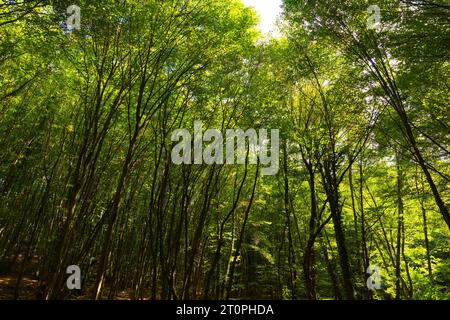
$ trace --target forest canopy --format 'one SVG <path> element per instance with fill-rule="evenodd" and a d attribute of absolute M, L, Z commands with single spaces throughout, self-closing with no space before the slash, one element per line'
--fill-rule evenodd
<path fill-rule="evenodd" d="M 445 0 L 382 0 L 372 1 L 284 0 L 276 37 L 258 30 L 259 15 L 239 0 L 34 0 L 0 0 L 0 299 L 128 299 L 177 300 L 200 299 L 338 299 L 423 299 L 446 300 L 450 298 L 450 126 L 450 4 Z M 179 141 L 173 138 L 176 131 L 193 134 L 178 162 L 172 160 Z M 69 269 L 82 271 L 75 289 L 68 286 Z M 219 143 L 226 132 L 237 133 L 229 142 Z M 205 152 L 194 152 L 206 147 L 213 160 L 206 161 Z M 273 164 L 278 170 L 263 171 Z"/>

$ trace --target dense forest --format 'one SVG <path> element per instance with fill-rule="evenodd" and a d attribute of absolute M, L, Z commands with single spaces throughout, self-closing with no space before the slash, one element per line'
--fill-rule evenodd
<path fill-rule="evenodd" d="M 257 13 L 239 0 L 34 0 L 0 0 L 0 299 L 312 299 L 450 299 L 450 125 L 450 3 L 445 0 L 284 0 L 277 36 L 260 33 Z M 276 174 L 262 174 L 266 164 L 249 160 L 257 153 L 244 139 L 245 158 L 239 163 L 173 163 L 172 152 L 177 143 L 171 134 L 182 127 L 192 133 L 197 122 L 205 129 L 279 130 L 279 149 L 271 148 L 271 155 L 279 160 Z M 68 266 L 79 266 L 81 287 L 70 290 Z"/>

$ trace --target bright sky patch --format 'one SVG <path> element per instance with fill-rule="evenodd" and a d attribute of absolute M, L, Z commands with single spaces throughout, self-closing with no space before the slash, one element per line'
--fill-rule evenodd
<path fill-rule="evenodd" d="M 282 0 L 242 0 L 243 4 L 247 6 L 253 7 L 260 17 L 260 26 L 261 32 L 265 34 L 269 33 L 275 29 L 275 23 L 278 16 L 281 15 L 282 10 L 281 6 L 282 4 Z"/>

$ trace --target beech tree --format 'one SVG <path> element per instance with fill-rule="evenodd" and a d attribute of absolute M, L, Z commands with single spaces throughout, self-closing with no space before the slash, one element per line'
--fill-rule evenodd
<path fill-rule="evenodd" d="M 450 278 L 449 153 L 448 4 L 444 1 L 379 1 L 371 6 L 365 1 L 284 1 L 278 36 L 263 35 L 258 28 L 258 14 L 239 0 L 158 0 L 52 1 L 0 1 L 0 299 L 225 299 L 448 299 Z M 195 162 L 176 164 L 172 158 L 174 130 L 194 133 L 196 123 L 202 123 L 202 134 L 211 128 L 225 135 L 228 130 L 269 130 L 279 130 L 279 155 L 270 134 L 254 143 L 233 137 L 234 151 L 216 137 L 202 139 L 201 151 L 245 152 L 240 164 Z M 280 169 L 272 175 L 265 174 L 267 166 L 257 155 L 267 150 Z M 80 27 L 74 27 L 68 19 L 78 11 L 67 10 L 72 4 L 80 8 Z M 195 136 L 186 148 L 200 148 Z M 78 285 L 66 286 L 70 276 Z"/>

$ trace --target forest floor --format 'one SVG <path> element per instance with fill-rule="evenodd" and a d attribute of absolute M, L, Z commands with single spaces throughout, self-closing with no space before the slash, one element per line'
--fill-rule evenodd
<path fill-rule="evenodd" d="M 23 276 L 21 283 L 20 288 L 19 300 L 40 300 L 44 298 L 39 296 L 38 280 L 33 277 L 29 275 L 25 275 L 27 276 Z M 17 279 L 17 274 L 9 274 L 5 275 L 0 275 L 0 300 L 10 300 L 14 299 L 14 295 Z M 122 291 L 115 294 L 114 300 L 131 300 L 131 294 L 126 291 Z M 73 300 L 88 300 L 91 298 L 87 295 L 82 294 L 77 296 L 73 295 L 67 298 Z M 108 299 L 105 296 L 104 299 Z"/>
<path fill-rule="evenodd" d="M 19 289 L 19 300 L 42 300 L 44 298 L 39 287 L 39 280 L 36 274 L 35 270 L 37 270 L 38 262 L 38 258 L 34 256 L 24 271 L 24 273 Z M 0 300 L 10 300 L 14 299 L 16 285 L 20 266 L 22 261 L 22 257 L 20 254 L 17 261 L 10 272 L 2 272 L 0 269 Z M 117 292 L 113 300 L 132 300 L 131 288 L 130 290 Z M 90 295 L 81 293 L 76 295 L 71 295 L 65 298 L 71 300 L 90 300 Z M 86 292 L 91 292 L 89 285 L 86 285 Z M 104 299 L 108 299 L 105 295 Z"/>
<path fill-rule="evenodd" d="M 0 275 L 0 300 L 6 300 L 13 299 L 16 285 L 17 278 L 17 274 L 11 274 L 7 275 Z M 20 300 L 32 300 L 37 299 L 36 294 L 38 285 L 38 281 L 28 276 L 24 276 L 21 283 L 20 290 Z"/>

